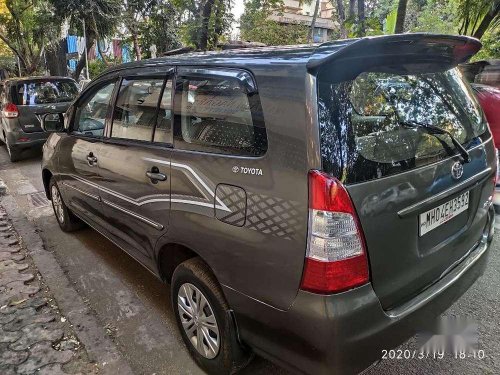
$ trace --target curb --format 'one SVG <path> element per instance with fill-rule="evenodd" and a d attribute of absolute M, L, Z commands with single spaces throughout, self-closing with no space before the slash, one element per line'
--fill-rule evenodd
<path fill-rule="evenodd" d="M 3 196 L 1 185 L 5 186 L 0 179 L 0 196 L 1 203 L 10 219 L 14 228 L 22 239 L 27 250 L 55 299 L 61 312 L 69 319 L 78 338 L 85 348 L 90 358 L 98 363 L 100 373 L 113 375 L 117 374 L 124 375 L 133 375 L 132 370 L 110 338 L 106 335 L 104 330 L 83 300 L 73 287 L 52 253 L 45 250 L 42 239 L 39 235 L 36 226 L 26 218 L 17 205 L 13 197 L 9 195 Z"/>

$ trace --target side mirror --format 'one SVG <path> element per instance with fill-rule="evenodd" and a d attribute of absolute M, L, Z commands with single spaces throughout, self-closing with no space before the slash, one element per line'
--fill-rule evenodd
<path fill-rule="evenodd" d="M 43 115 L 38 115 L 42 129 L 46 132 L 61 132 L 65 130 L 64 123 L 64 113 L 48 113 Z"/>

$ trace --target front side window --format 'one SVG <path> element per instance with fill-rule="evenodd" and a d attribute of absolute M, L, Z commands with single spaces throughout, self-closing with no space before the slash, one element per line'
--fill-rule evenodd
<path fill-rule="evenodd" d="M 154 127 L 156 122 L 158 104 L 164 81 L 163 79 L 135 79 L 131 80 L 125 79 L 122 82 L 113 114 L 113 121 L 111 133 L 111 138 L 117 138 L 133 140 L 151 141 Z"/>
<path fill-rule="evenodd" d="M 76 112 L 75 119 L 73 126 L 73 133 L 89 136 L 99 137 L 103 136 L 106 118 L 110 102 L 113 92 L 115 86 L 115 82 L 110 82 L 91 95 L 82 102 L 78 104 Z"/>
<path fill-rule="evenodd" d="M 250 156 L 261 156 L 267 151 L 267 141 L 265 128 L 262 119 L 262 112 L 259 99 L 257 94 L 248 94 L 237 79 L 231 78 L 203 78 L 179 77 L 176 87 L 175 108 L 175 140 L 184 149 L 223 154 Z"/>
<path fill-rule="evenodd" d="M 45 81 L 38 81 L 21 83 L 17 84 L 15 99 L 15 104 L 20 105 L 25 105 L 29 106 L 36 105 L 69 102 L 73 101 L 79 92 L 78 88 L 75 82 L 71 80 L 49 80 Z"/>
<path fill-rule="evenodd" d="M 336 83 L 318 82 L 319 98 L 318 106 L 321 136 L 321 146 L 324 168 L 332 173 L 336 173 L 351 182 L 358 182 L 387 175 L 430 163 L 448 156 L 454 149 L 449 136 L 429 134 L 422 126 L 427 125 L 441 128 L 451 133 L 458 141 L 464 145 L 485 132 L 486 126 L 480 109 L 471 91 L 462 79 L 456 68 L 445 72 L 402 74 L 379 72 L 363 72 L 352 80 Z"/>

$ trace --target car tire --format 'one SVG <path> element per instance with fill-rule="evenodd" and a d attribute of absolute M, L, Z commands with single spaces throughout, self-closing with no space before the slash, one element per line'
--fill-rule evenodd
<path fill-rule="evenodd" d="M 209 374 L 233 374 L 245 367 L 253 357 L 253 353 L 241 345 L 239 341 L 235 324 L 232 313 L 219 285 L 209 268 L 200 257 L 194 257 L 180 264 L 175 270 L 172 278 L 171 291 L 171 300 L 178 327 L 184 342 L 192 357 L 199 366 Z M 198 301 L 203 304 L 202 310 L 198 311 Z M 199 336 L 203 340 L 198 340 Z"/>
<path fill-rule="evenodd" d="M 20 160 L 21 160 L 20 153 L 18 150 L 13 150 L 10 146 L 8 140 L 6 139 L 5 141 L 5 145 L 11 162 L 16 162 Z"/>
<path fill-rule="evenodd" d="M 496 214 L 500 214 L 500 205 L 496 205 L 495 203 L 494 208 Z"/>
<path fill-rule="evenodd" d="M 59 225 L 61 229 L 65 232 L 71 232 L 75 231 L 84 227 L 86 225 L 79 218 L 70 211 L 66 205 L 63 200 L 56 182 L 53 177 L 50 182 L 49 187 L 51 194 L 51 198 L 53 210 Z"/>

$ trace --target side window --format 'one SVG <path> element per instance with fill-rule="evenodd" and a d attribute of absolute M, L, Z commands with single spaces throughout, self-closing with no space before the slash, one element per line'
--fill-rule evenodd
<path fill-rule="evenodd" d="M 175 111 L 175 127 L 174 138 L 181 148 L 198 151 L 245 156 L 261 156 L 267 151 L 267 140 L 259 98 L 257 94 L 249 95 L 236 78 L 211 77 L 203 78 L 179 77 L 176 84 Z"/>
<path fill-rule="evenodd" d="M 97 137 L 103 136 L 106 118 L 110 101 L 112 96 L 113 90 L 115 86 L 115 82 L 113 81 L 102 87 L 92 95 L 79 104 L 76 111 L 75 119 L 73 125 L 73 133 Z"/>
<path fill-rule="evenodd" d="M 172 90 L 172 82 L 169 78 L 165 86 L 160 104 L 159 114 L 158 115 L 156 128 L 154 134 L 154 141 L 164 143 L 172 143 L 171 134 L 172 133 L 171 126 L 172 112 L 171 108 Z"/>
<path fill-rule="evenodd" d="M 117 138 L 148 141 L 152 141 L 153 130 L 156 120 L 158 104 L 164 81 L 163 79 L 132 79 L 134 80 L 123 79 L 113 113 L 113 121 L 111 133 L 111 138 Z"/>

